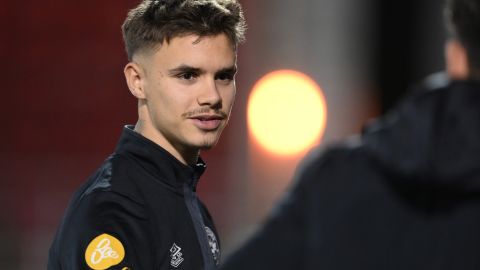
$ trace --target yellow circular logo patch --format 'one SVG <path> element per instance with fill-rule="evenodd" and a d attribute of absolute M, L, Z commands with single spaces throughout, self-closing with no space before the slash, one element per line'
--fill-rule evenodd
<path fill-rule="evenodd" d="M 85 253 L 85 260 L 89 267 L 95 270 L 103 270 L 118 264 L 123 260 L 125 253 L 124 247 L 120 241 L 114 237 L 108 234 L 102 234 L 93 239 L 88 246 Z"/>

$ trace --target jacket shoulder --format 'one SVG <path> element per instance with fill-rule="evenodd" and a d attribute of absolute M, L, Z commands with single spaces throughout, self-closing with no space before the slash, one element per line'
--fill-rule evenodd
<path fill-rule="evenodd" d="M 97 236 L 108 235 L 110 243 L 114 239 L 120 243 L 125 251 L 129 249 L 129 254 L 136 248 L 147 246 L 152 233 L 147 206 L 143 202 L 141 194 L 128 172 L 130 170 L 128 162 L 117 156 L 110 156 L 75 193 L 67 208 L 50 251 L 50 260 L 52 265 L 56 262 L 62 265 L 87 267 L 84 256 L 88 247 Z M 140 243 L 141 238 L 144 243 Z M 146 250 L 147 255 L 150 250 Z"/>
<path fill-rule="evenodd" d="M 137 184 L 136 177 L 138 177 L 138 170 L 137 165 L 121 155 L 114 154 L 108 157 L 103 163 L 76 192 L 73 198 L 79 202 L 93 193 L 100 192 L 111 192 L 129 198 L 132 202 L 136 202 L 138 204 L 144 204 L 144 200 L 142 197 L 140 189 Z"/>
<path fill-rule="evenodd" d="M 102 245 L 100 242 L 114 244 L 124 253 L 130 256 L 138 250 L 145 254 L 145 261 L 149 261 L 152 257 L 148 256 L 152 249 L 149 245 L 152 234 L 151 228 L 146 210 L 144 206 L 123 195 L 110 190 L 103 190 L 97 189 L 71 203 L 67 211 L 55 239 L 50 252 L 51 261 L 57 261 L 64 267 L 71 269 L 78 269 L 76 267 L 87 269 L 88 260 L 87 255 L 94 256 L 91 250 Z M 138 258 L 126 257 L 124 261 L 134 261 Z M 113 245 L 108 247 L 114 249 Z M 118 249 L 114 252 L 120 252 Z"/>

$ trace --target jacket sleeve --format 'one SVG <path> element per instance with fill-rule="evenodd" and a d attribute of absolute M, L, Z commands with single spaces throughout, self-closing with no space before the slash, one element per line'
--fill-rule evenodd
<path fill-rule="evenodd" d="M 306 189 L 302 181 L 298 181 L 296 185 L 276 207 L 261 229 L 242 247 L 225 261 L 221 269 L 226 270 L 247 269 L 251 270 L 258 269 L 274 269 L 278 270 L 287 269 L 302 269 L 303 263 L 303 259 L 306 240 L 306 210 L 304 198 Z"/>
<path fill-rule="evenodd" d="M 59 267 L 64 270 L 105 269 L 156 269 L 153 253 L 155 249 L 151 243 L 152 232 L 143 205 L 133 201 L 126 197 L 113 192 L 96 191 L 81 199 L 77 206 L 73 205 L 71 210 L 64 219 L 63 225 L 57 236 L 57 245 L 54 251 L 58 257 Z"/>

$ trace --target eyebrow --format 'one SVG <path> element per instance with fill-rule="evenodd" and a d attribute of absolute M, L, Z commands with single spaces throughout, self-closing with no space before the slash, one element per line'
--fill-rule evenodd
<path fill-rule="evenodd" d="M 216 75 L 221 74 L 228 74 L 235 75 L 237 73 L 237 69 L 236 65 L 233 65 L 233 66 L 225 68 L 222 69 L 216 72 Z"/>
<path fill-rule="evenodd" d="M 171 75 L 175 75 L 181 73 L 196 73 L 200 74 L 203 73 L 201 69 L 199 68 L 192 67 L 187 65 L 181 65 L 177 67 L 169 70 L 168 69 L 168 73 Z"/>
<path fill-rule="evenodd" d="M 182 65 L 179 66 L 172 69 L 168 70 L 168 74 L 172 75 L 176 75 L 180 73 L 191 73 L 202 74 L 206 72 L 201 68 L 197 68 L 182 64 Z M 222 74 L 236 74 L 237 70 L 237 69 L 236 65 L 232 65 L 232 66 L 224 68 L 221 69 L 216 72 L 215 71 L 215 75 Z"/>

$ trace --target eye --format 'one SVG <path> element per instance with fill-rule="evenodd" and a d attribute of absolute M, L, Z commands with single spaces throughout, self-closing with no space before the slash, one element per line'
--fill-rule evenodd
<path fill-rule="evenodd" d="M 217 75 L 215 79 L 217 80 L 226 81 L 232 81 L 234 78 L 234 74 L 232 73 L 221 73 Z"/>
<path fill-rule="evenodd" d="M 183 72 L 185 73 L 181 73 L 176 76 L 178 78 L 183 80 L 187 80 L 189 81 L 194 79 L 198 77 L 199 76 L 195 73 L 191 72 Z"/>

